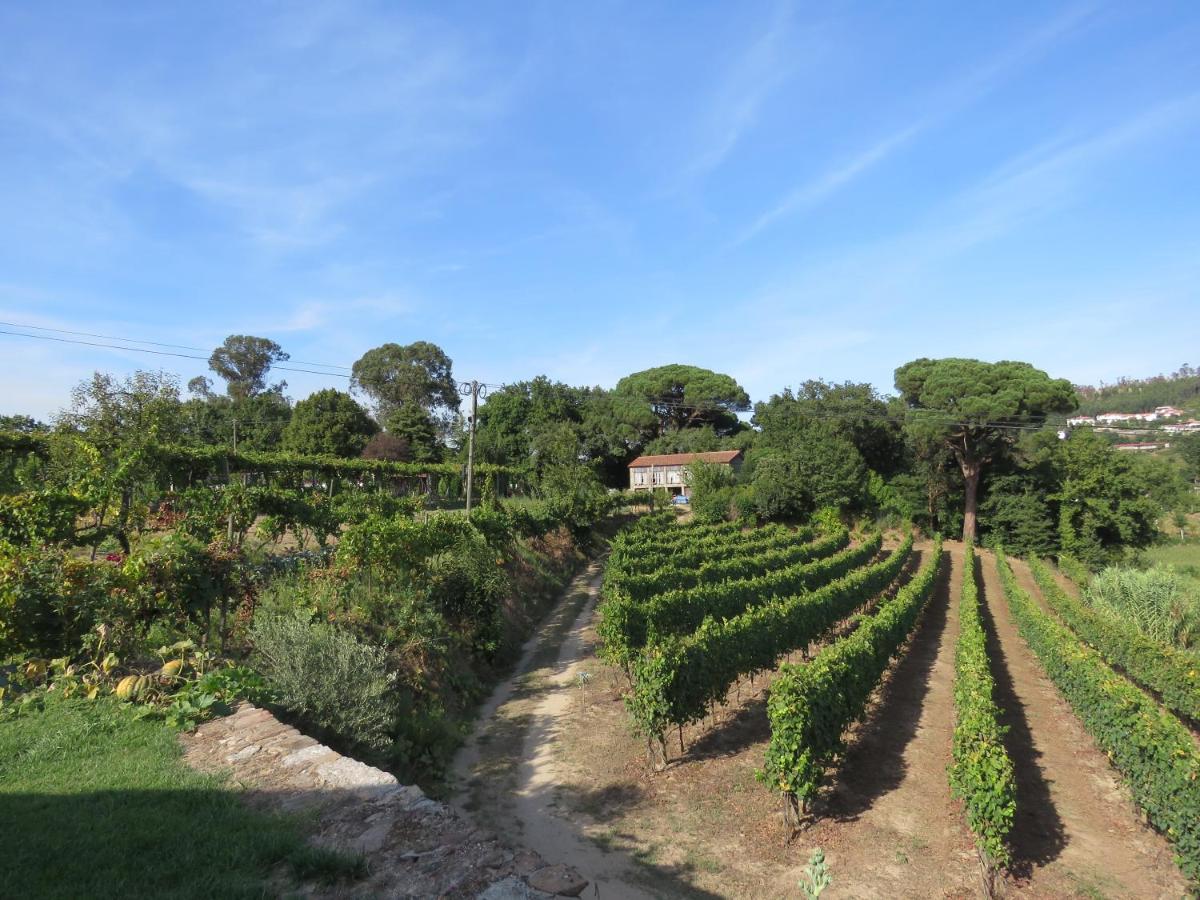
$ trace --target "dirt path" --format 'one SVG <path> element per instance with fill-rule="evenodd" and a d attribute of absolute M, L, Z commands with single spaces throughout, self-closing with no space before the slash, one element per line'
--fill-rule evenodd
<path fill-rule="evenodd" d="M 981 595 L 998 700 L 1010 730 L 1007 742 L 1018 777 L 1018 807 L 1013 833 L 1017 880 L 1009 887 L 1012 893 L 1042 897 L 1182 897 L 1187 886 L 1173 863 L 1168 843 L 1141 822 L 1129 796 L 1103 754 L 1097 748 L 1015 628 L 990 552 L 980 551 Z M 1018 560 L 1011 561 L 1019 584 L 1041 603 L 1042 599 L 1027 567 Z"/>
<path fill-rule="evenodd" d="M 650 900 L 661 893 L 647 893 L 634 885 L 638 869 L 632 857 L 607 851 L 586 838 L 565 816 L 559 801 L 561 787 L 556 764 L 557 738 L 561 721 L 572 703 L 571 690 L 580 683 L 578 672 L 583 646 L 582 635 L 595 610 L 603 569 L 596 562 L 576 578 L 539 632 L 528 642 L 513 678 L 498 687 L 479 715 L 479 726 L 454 760 L 453 778 L 460 787 L 451 803 L 505 838 L 579 870 L 592 883 L 587 889 L 588 896 Z"/>

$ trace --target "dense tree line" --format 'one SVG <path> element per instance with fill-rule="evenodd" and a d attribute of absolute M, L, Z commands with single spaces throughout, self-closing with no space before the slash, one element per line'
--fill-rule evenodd
<path fill-rule="evenodd" d="M 520 470 L 525 485 L 573 491 L 628 487 L 627 465 L 636 455 L 740 449 L 746 456 L 740 474 L 697 465 L 693 473 L 693 503 L 700 519 L 801 520 L 824 508 L 911 521 L 931 532 L 958 533 L 1027 553 L 1066 552 L 1097 566 L 1154 540 L 1162 514 L 1191 508 L 1188 479 L 1200 479 L 1200 437 L 1180 438 L 1170 459 L 1117 454 L 1106 439 L 1084 431 L 1061 437 L 1060 424 L 1080 403 L 1079 391 L 1026 363 L 921 358 L 896 369 L 896 396 L 883 396 L 868 384 L 807 380 L 755 404 L 733 376 L 694 366 L 671 364 L 629 374 L 611 388 L 569 385 L 541 376 L 492 391 L 478 411 L 476 458 Z M 326 388 L 294 404 L 285 396 L 286 382 L 270 380 L 272 366 L 290 359 L 281 346 L 266 338 L 232 334 L 212 355 L 209 368 L 225 389 L 218 392 L 209 378 L 192 379 L 185 400 L 173 375 L 142 371 L 122 380 L 100 373 L 78 387 L 52 427 L 61 432 L 87 434 L 111 466 L 136 457 L 145 442 L 422 462 L 463 462 L 467 427 L 451 359 L 433 343 L 386 344 L 368 351 L 354 364 L 348 392 Z M 1198 376 L 1186 366 L 1170 379 L 1122 383 L 1142 386 L 1185 385 Z M 7 416 L 3 431 L 27 432 L 50 427 L 24 417 Z M 1107 388 L 1083 393 L 1092 399 L 1112 392 Z"/>

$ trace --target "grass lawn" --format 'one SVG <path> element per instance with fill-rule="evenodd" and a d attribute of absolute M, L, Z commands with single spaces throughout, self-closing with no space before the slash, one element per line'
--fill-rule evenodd
<path fill-rule="evenodd" d="M 1194 567 L 1200 570 L 1200 541 L 1186 543 L 1161 545 L 1149 548 L 1144 551 L 1146 558 L 1154 563 L 1179 567 Z"/>
<path fill-rule="evenodd" d="M 0 898 L 261 898 L 278 892 L 267 883 L 273 873 L 326 880 L 353 869 L 355 862 L 306 847 L 300 823 L 251 811 L 215 778 L 194 773 L 180 761 L 176 735 L 159 722 L 135 719 L 114 701 L 51 701 L 44 710 L 0 722 Z"/>

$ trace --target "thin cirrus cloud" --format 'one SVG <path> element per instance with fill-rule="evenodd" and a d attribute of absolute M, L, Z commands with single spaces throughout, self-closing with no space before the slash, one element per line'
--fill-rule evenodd
<path fill-rule="evenodd" d="M 789 306 L 792 298 L 806 296 L 839 298 L 844 308 L 902 308 L 915 279 L 919 281 L 952 258 L 1075 203 L 1084 188 L 1129 152 L 1166 140 L 1200 124 L 1200 94 L 1188 94 L 1162 102 L 1146 110 L 1087 133 L 1062 136 L 1017 155 L 934 209 L 924 222 L 881 239 L 854 247 L 788 274 L 759 298 L 759 306 Z"/>
<path fill-rule="evenodd" d="M 951 87 L 932 97 L 924 106 L 931 110 L 811 180 L 790 191 L 783 199 L 757 217 L 733 242 L 732 246 L 745 244 L 782 220 L 817 207 L 844 187 L 882 163 L 924 132 L 981 99 L 1021 68 L 1039 57 L 1083 26 L 1095 14 L 1093 6 L 1076 6 L 1040 26 L 1016 44 L 996 55 L 986 63 L 960 77 L 950 80 Z"/>
<path fill-rule="evenodd" d="M 783 85 L 795 71 L 799 54 L 789 51 L 789 38 L 794 34 L 793 11 L 790 3 L 780 3 L 775 8 L 767 27 L 746 49 L 726 72 L 715 90 L 705 99 L 705 111 L 699 130 L 700 152 L 682 167 L 680 182 L 686 184 L 719 168 L 758 121 L 761 108 L 772 93 Z"/>

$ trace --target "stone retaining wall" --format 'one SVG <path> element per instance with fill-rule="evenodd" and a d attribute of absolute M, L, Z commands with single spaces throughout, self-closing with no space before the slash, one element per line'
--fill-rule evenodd
<path fill-rule="evenodd" d="M 233 715 L 205 723 L 193 733 L 182 736 L 186 761 L 198 770 L 228 772 L 230 783 L 245 790 L 248 802 L 271 811 L 311 813 L 317 818 L 312 843 L 364 856 L 370 874 L 362 881 L 335 889 L 309 886 L 303 893 L 310 897 L 443 897 L 501 900 L 579 895 L 588 883 L 569 867 L 547 864 L 538 854 L 505 846 L 495 835 L 480 830 L 451 808 L 425 796 L 419 787 L 400 785 L 393 775 L 342 755 L 278 721 L 269 711 L 244 704 Z"/>

